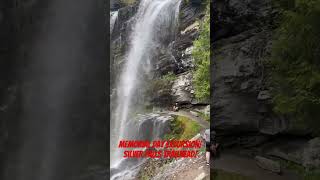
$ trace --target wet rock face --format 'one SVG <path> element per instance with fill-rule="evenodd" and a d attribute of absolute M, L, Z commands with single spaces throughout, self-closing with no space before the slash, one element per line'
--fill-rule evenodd
<path fill-rule="evenodd" d="M 200 25 L 197 21 L 203 17 L 205 7 L 201 4 L 202 0 L 190 1 L 186 1 L 182 0 L 179 15 L 179 20 L 175 37 L 169 37 L 161 38 L 165 45 L 162 47 L 157 47 L 157 49 L 153 55 L 151 72 L 154 76 L 153 79 L 157 79 L 169 73 L 173 73 L 177 75 L 190 71 L 194 68 L 194 64 L 192 56 L 193 42 L 198 36 Z M 125 54 L 128 49 L 128 44 L 132 30 L 134 21 L 134 16 L 137 11 L 139 4 L 139 0 L 134 4 L 112 9 L 112 11 L 118 10 L 118 16 L 114 26 L 113 32 L 111 34 L 111 67 L 113 71 L 111 73 L 113 81 L 111 83 L 114 88 L 116 85 L 121 69 L 125 62 Z M 165 105 L 172 104 L 174 98 L 170 96 L 170 91 L 176 91 L 176 89 L 170 90 L 172 89 L 166 87 L 164 88 L 159 88 L 157 92 L 154 92 L 151 98 L 154 101 L 158 101 L 161 103 L 159 104 L 152 102 L 156 105 Z M 193 88 L 183 87 L 190 97 L 192 97 L 181 101 L 184 101 L 190 104 L 199 102 L 193 101 L 193 95 L 194 91 Z M 192 83 L 192 76 L 190 72 L 189 83 L 189 87 Z"/>
<path fill-rule="evenodd" d="M 272 98 L 270 80 L 270 72 L 272 71 L 268 65 L 268 58 L 270 57 L 274 28 L 276 28 L 275 22 L 279 13 L 276 8 L 272 7 L 272 0 L 252 0 L 246 1 L 226 0 L 216 0 L 212 3 L 216 5 L 213 9 L 212 17 L 213 31 L 213 46 L 215 49 L 212 60 L 213 64 L 211 81 L 212 93 L 212 102 L 211 111 L 215 120 L 211 125 L 214 128 L 231 133 L 238 132 L 257 132 L 269 135 L 275 135 L 281 133 L 300 135 L 311 134 L 306 127 L 296 123 L 295 119 L 290 119 L 279 116 L 273 113 Z"/>
<path fill-rule="evenodd" d="M 204 6 L 193 4 L 192 2 L 182 1 L 179 14 L 179 20 L 176 34 L 173 41 L 169 42 L 169 52 L 164 53 L 160 53 L 159 56 L 156 56 L 156 60 L 154 65 L 156 74 L 164 75 L 168 72 L 173 72 L 177 74 L 183 73 L 190 70 L 194 67 L 193 62 L 191 55 L 192 50 L 193 46 L 193 41 L 198 37 L 199 33 L 199 24 L 197 21 L 203 17 L 204 13 Z"/>
<path fill-rule="evenodd" d="M 160 77 L 169 73 L 170 72 L 176 72 L 177 68 L 178 70 L 178 65 L 174 56 L 173 56 L 170 48 L 167 48 L 163 47 L 164 48 L 159 48 L 155 53 L 154 59 L 151 61 L 154 62 L 153 75 L 154 73 L 155 77 Z M 170 43 L 169 47 L 172 45 Z"/>
<path fill-rule="evenodd" d="M 272 111 L 271 101 L 272 97 L 270 92 L 272 88 L 268 83 L 269 74 L 269 70 L 266 65 L 270 52 L 273 29 L 273 22 L 277 13 L 273 8 L 270 0 L 257 0 L 243 1 L 229 0 L 225 1 L 219 0 L 215 0 L 216 8 L 213 8 L 213 12 L 212 23 L 214 24 L 213 33 L 213 45 L 216 50 L 213 55 L 213 65 L 211 81 L 213 105 L 211 107 L 212 116 L 215 121 L 211 123 L 212 127 L 229 133 L 242 132 L 259 132 L 263 134 L 273 135 L 286 130 L 289 126 L 287 120 L 277 116 Z"/>
<path fill-rule="evenodd" d="M 172 54 L 176 60 L 177 68 L 175 71 L 177 74 L 185 72 L 190 70 L 194 67 L 193 62 L 193 58 L 192 60 L 191 54 L 193 47 L 193 42 L 199 35 L 199 30 L 200 26 L 197 21 L 203 17 L 205 12 L 204 11 L 204 6 L 199 5 L 195 5 L 191 3 L 187 3 L 186 1 L 182 1 L 181 7 L 180 9 L 179 28 L 174 41 L 172 44 Z"/>
<path fill-rule="evenodd" d="M 215 25 L 214 30 L 213 28 L 214 33 L 213 40 L 216 41 L 216 40 L 232 36 L 240 33 L 247 30 L 254 28 L 258 26 L 263 26 L 272 23 L 273 19 L 272 15 L 276 14 L 271 5 L 272 1 L 270 0 L 250 0 L 246 1 L 228 0 L 214 0 L 213 3 L 216 6 L 213 10 L 213 17 L 212 19 Z"/>
<path fill-rule="evenodd" d="M 111 10 L 115 10 L 120 8 L 120 4 L 118 0 L 110 0 L 110 8 Z"/>
<path fill-rule="evenodd" d="M 123 66 L 125 58 L 124 57 L 127 50 L 131 31 L 132 31 L 132 26 L 134 22 L 134 18 L 133 18 L 138 9 L 139 4 L 135 2 L 135 4 L 127 6 L 120 6 L 120 5 L 113 9 L 111 7 L 111 11 L 118 11 L 118 15 L 115 21 L 114 26 L 112 32 L 110 32 L 110 46 L 111 44 L 110 51 L 110 65 L 112 70 L 111 73 L 111 81 L 112 79 L 111 84 L 112 88 L 114 88 L 121 70 L 122 65 Z"/>
<path fill-rule="evenodd" d="M 144 140 L 148 140 L 150 141 L 163 138 L 165 134 L 169 133 L 170 131 L 170 121 L 174 119 L 173 118 L 172 116 L 166 116 L 158 114 L 147 114 L 143 115 L 139 115 L 132 120 L 128 126 L 129 131 L 134 132 L 129 134 L 133 135 L 131 134 L 135 134 L 134 137 L 127 137 L 130 139 L 135 139 L 133 140 L 139 139 Z"/>
<path fill-rule="evenodd" d="M 124 7 L 127 6 L 126 2 L 125 4 L 126 0 L 110 0 L 110 10 L 114 11 Z M 135 3 L 139 3 L 141 1 L 139 0 L 131 0 L 132 2 L 135 1 Z"/>
<path fill-rule="evenodd" d="M 129 29 L 131 24 L 131 23 L 130 19 L 134 16 L 138 9 L 139 4 L 137 3 L 135 3 L 135 4 L 123 7 L 119 9 L 117 9 L 118 13 L 118 17 L 115 23 L 111 38 L 114 39 L 119 36 L 123 38 L 124 37 L 130 35 L 126 33 L 132 29 Z"/>
<path fill-rule="evenodd" d="M 259 112 L 259 108 L 266 108 L 266 112 L 270 110 L 268 103 L 269 102 L 261 101 L 269 99 L 265 84 L 265 79 L 263 69 L 263 58 L 267 53 L 267 47 L 269 43 L 270 33 L 268 32 L 256 32 L 256 34 L 252 35 L 252 31 L 248 31 L 221 41 L 216 41 L 219 46 L 219 50 L 214 55 L 214 68 L 212 72 L 212 95 L 214 100 L 212 108 L 213 118 L 216 120 L 212 123 L 215 128 L 233 131 L 259 131 L 261 127 L 261 122 L 265 117 L 267 113 Z"/>

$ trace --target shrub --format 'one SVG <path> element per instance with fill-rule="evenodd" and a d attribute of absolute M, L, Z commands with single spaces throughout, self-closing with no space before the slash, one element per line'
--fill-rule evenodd
<path fill-rule="evenodd" d="M 295 3 L 294 8 L 284 11 L 283 17 L 280 26 L 277 30 L 276 36 L 273 45 L 271 60 L 273 68 L 272 78 L 274 99 L 273 100 L 275 106 L 274 109 L 277 113 L 292 117 L 293 117 L 298 121 L 305 123 L 311 128 L 312 128 L 314 133 L 319 134 L 320 122 L 317 117 L 320 117 L 320 71 L 319 67 L 320 63 L 320 20 L 320 1 L 316 0 L 300 0 Z"/>
<path fill-rule="evenodd" d="M 195 61 L 195 70 L 193 76 L 194 85 L 195 89 L 195 95 L 197 99 L 208 99 L 210 96 L 210 7 L 208 3 L 207 7 L 206 14 L 200 28 L 200 34 L 197 40 L 194 41 L 194 48 L 192 52 L 192 55 Z"/>
<path fill-rule="evenodd" d="M 183 140 L 187 140 L 190 139 L 196 135 L 200 131 L 201 127 L 198 123 L 186 117 L 182 116 L 175 116 L 174 120 L 170 122 L 172 123 L 170 125 L 171 133 L 166 135 L 165 134 L 165 139 Z"/>

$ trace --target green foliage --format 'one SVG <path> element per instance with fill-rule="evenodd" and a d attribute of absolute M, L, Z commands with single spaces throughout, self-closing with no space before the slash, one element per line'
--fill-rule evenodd
<path fill-rule="evenodd" d="M 273 92 L 274 96 L 275 111 L 278 113 L 295 118 L 298 122 L 302 122 L 313 128 L 313 132 L 318 134 L 320 129 L 320 122 L 317 117 L 320 117 L 320 71 L 319 67 L 320 63 L 320 20 L 320 0 L 299 0 L 296 1 L 293 9 L 285 10 L 281 24 L 277 31 L 276 37 L 273 44 L 272 55 L 271 59 L 273 70 L 272 83 L 275 88 Z"/>
<path fill-rule="evenodd" d="M 171 72 L 163 76 L 158 79 L 152 80 L 150 83 L 151 92 L 154 92 L 160 89 L 171 89 L 171 86 L 173 82 L 176 78 L 176 76 Z"/>
<path fill-rule="evenodd" d="M 206 148 L 205 147 L 201 147 L 199 150 L 200 153 L 205 153 L 206 152 Z"/>
<path fill-rule="evenodd" d="M 182 116 L 175 116 L 174 120 L 170 122 L 172 123 L 170 125 L 171 133 L 166 135 L 165 134 L 165 139 L 183 140 L 190 139 L 200 132 L 201 126 L 196 122 L 186 117 Z"/>
<path fill-rule="evenodd" d="M 177 78 L 176 75 L 171 72 L 169 72 L 169 73 L 161 77 L 161 80 L 165 82 L 172 82 Z"/>
<path fill-rule="evenodd" d="M 131 5 L 135 3 L 137 1 L 135 0 L 120 0 L 120 3 L 127 5 Z"/>
<path fill-rule="evenodd" d="M 196 98 L 200 99 L 208 99 L 210 96 L 210 7 L 208 3 L 207 7 L 206 14 L 201 24 L 200 29 L 200 34 L 198 39 L 193 42 L 194 46 L 194 48 L 192 52 L 192 55 L 195 60 L 195 68 L 196 66 L 194 73 L 193 78 L 195 89 L 195 94 Z"/>
<path fill-rule="evenodd" d="M 210 122 L 210 115 L 208 114 L 202 113 L 204 112 L 197 111 L 198 116 L 199 116 L 203 119 L 209 122 Z"/>

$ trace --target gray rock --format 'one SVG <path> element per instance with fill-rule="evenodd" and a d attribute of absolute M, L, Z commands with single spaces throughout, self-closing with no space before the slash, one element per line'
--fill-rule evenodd
<path fill-rule="evenodd" d="M 215 8 L 215 16 L 213 16 L 213 21 L 217 26 L 217 28 L 214 28 L 214 35 L 213 40 L 221 39 L 244 31 L 266 23 L 268 20 L 272 19 L 276 12 L 272 6 L 271 0 L 249 0 L 245 1 L 231 0 L 227 1 L 221 0 L 214 0 Z"/>
<path fill-rule="evenodd" d="M 269 139 L 269 137 L 264 135 L 258 135 L 256 136 L 248 136 L 240 137 L 238 138 L 238 142 L 237 142 L 240 146 L 249 148 L 250 147 L 255 147 L 264 143 L 268 141 Z"/>
<path fill-rule="evenodd" d="M 193 46 L 189 46 L 191 47 L 186 48 L 184 52 L 182 54 L 180 60 L 180 66 L 183 70 L 187 70 L 194 67 L 194 57 L 193 59 L 192 54 Z"/>
<path fill-rule="evenodd" d="M 273 117 L 268 117 L 261 119 L 259 122 L 259 129 L 260 133 L 271 135 L 274 135 L 287 130 L 289 125 L 287 120 L 283 118 Z"/>
<path fill-rule="evenodd" d="M 271 98 L 271 95 L 269 91 L 263 90 L 265 91 L 260 91 L 257 98 L 259 100 L 267 100 Z"/>
<path fill-rule="evenodd" d="M 184 29 L 192 24 L 196 21 L 201 18 L 201 17 L 204 13 L 203 8 L 200 6 L 194 6 L 187 1 L 185 1 L 183 0 L 181 4 L 180 13 L 180 29 Z M 202 0 L 190 0 L 193 1 L 204 1 Z"/>
<path fill-rule="evenodd" d="M 210 105 L 207 105 L 203 111 L 204 114 L 206 115 L 210 115 Z"/>
<path fill-rule="evenodd" d="M 192 100 L 194 95 L 191 92 L 192 89 L 193 91 L 192 82 L 192 75 L 189 71 L 189 73 L 184 73 L 178 76 L 176 80 L 174 82 L 172 88 L 172 96 L 176 97 L 175 98 L 175 102 L 177 102 L 181 104 L 187 103 L 190 104 Z"/>
<path fill-rule="evenodd" d="M 319 168 L 320 166 L 320 136 L 309 141 L 303 152 L 303 166 L 304 166 L 309 169 Z"/>
<path fill-rule="evenodd" d="M 307 142 L 305 139 L 301 138 L 302 139 L 287 139 L 279 140 L 279 141 L 272 144 L 268 150 L 268 148 L 264 150 L 268 156 L 272 156 L 275 157 L 288 161 L 298 164 L 302 165 L 303 163 L 303 151 L 307 144 Z"/>
<path fill-rule="evenodd" d="M 265 158 L 260 156 L 256 156 L 255 158 L 257 165 L 263 169 L 271 171 L 275 173 L 279 173 L 281 172 L 281 168 L 280 163 L 277 162 L 270 159 Z"/>
<path fill-rule="evenodd" d="M 156 75 L 164 75 L 170 72 L 175 72 L 177 68 L 178 64 L 177 64 L 175 59 L 170 50 L 170 48 L 168 49 L 162 48 L 164 49 L 160 49 L 155 55 L 153 63 L 154 62 L 155 62 L 154 69 Z"/>
<path fill-rule="evenodd" d="M 203 180 L 210 179 L 208 174 L 207 174 L 203 172 L 197 176 L 194 180 Z"/>
<path fill-rule="evenodd" d="M 191 3 L 196 4 L 200 4 L 204 1 L 202 0 L 189 0 Z"/>
<path fill-rule="evenodd" d="M 129 33 L 131 32 L 131 28 L 130 28 L 133 22 L 134 18 L 133 18 L 138 9 L 138 5 L 136 2 L 135 4 L 127 6 L 121 7 L 123 8 L 118 9 L 118 16 L 113 28 L 113 30 L 111 38 L 113 40 L 119 37 L 122 39 L 123 43 L 127 42 L 126 39 L 128 39 Z"/>
<path fill-rule="evenodd" d="M 267 118 L 265 114 L 272 114 L 271 109 L 267 109 L 267 112 L 262 113 L 259 111 L 259 107 L 263 106 L 264 101 L 258 101 L 257 96 L 259 93 L 260 89 L 266 89 L 263 79 L 262 66 L 258 65 L 263 63 L 260 56 L 267 56 L 268 53 L 266 47 L 269 41 L 270 41 L 271 33 L 267 31 L 260 31 L 256 29 L 252 29 L 226 39 L 221 40 L 216 43 L 218 47 L 219 51 L 216 51 L 213 57 L 215 59 L 211 76 L 213 91 L 211 95 L 214 100 L 212 107 L 212 118 L 216 120 L 210 125 L 215 128 L 229 133 L 248 132 L 261 132 L 261 129 L 265 129 L 260 126 L 262 121 Z M 266 92 L 262 98 L 263 99 L 268 99 Z M 274 133 L 273 128 L 271 134 Z"/>
<path fill-rule="evenodd" d="M 122 0 L 110 0 L 110 9 L 114 11 L 114 10 L 118 10 L 119 9 L 127 6 L 127 4 L 123 2 L 126 2 Z M 138 4 L 140 0 L 135 0 L 134 4 L 135 3 Z"/>
<path fill-rule="evenodd" d="M 250 83 L 247 82 L 243 82 L 240 86 L 241 91 L 242 90 L 246 90 L 248 88 L 248 84 Z"/>
<path fill-rule="evenodd" d="M 142 114 L 144 115 L 139 114 L 135 117 L 133 121 L 130 121 L 130 123 L 126 125 L 128 130 L 129 128 L 132 132 L 136 132 L 137 133 L 132 133 L 130 134 L 132 139 L 145 140 L 149 140 L 151 141 L 156 139 L 160 139 L 164 137 L 164 135 L 170 132 L 170 121 L 173 120 L 173 117 L 168 115 L 163 115 L 152 113 L 148 114 Z"/>
<path fill-rule="evenodd" d="M 190 111 L 190 113 L 194 116 L 199 117 L 198 113 L 194 111 Z"/>

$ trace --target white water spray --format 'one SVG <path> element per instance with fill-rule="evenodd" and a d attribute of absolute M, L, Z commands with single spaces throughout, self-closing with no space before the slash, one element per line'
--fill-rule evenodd
<path fill-rule="evenodd" d="M 114 121 L 114 127 L 112 127 L 111 142 L 110 144 L 111 148 L 111 167 L 116 167 L 121 160 L 121 152 L 117 148 L 119 140 L 133 136 L 135 132 L 130 132 L 130 127 L 126 126 L 131 119 L 130 115 L 137 105 L 133 100 L 138 96 L 137 90 L 143 87 L 140 86 L 143 81 L 141 77 L 142 73 L 148 75 L 152 66 L 154 58 L 153 59 L 154 52 L 160 50 L 157 48 L 164 46 L 162 43 L 163 39 L 171 38 L 175 33 L 175 29 L 178 17 L 181 0 L 141 0 L 138 11 L 134 18 L 135 23 L 130 37 L 131 37 L 128 51 L 126 55 L 126 59 L 125 64 L 121 73 L 119 82 L 117 88 L 117 96 L 115 113 L 113 111 L 112 121 Z"/>
<path fill-rule="evenodd" d="M 116 21 L 118 17 L 118 11 L 114 11 L 110 13 L 110 33 L 114 32 L 113 31 L 114 26 Z"/>

